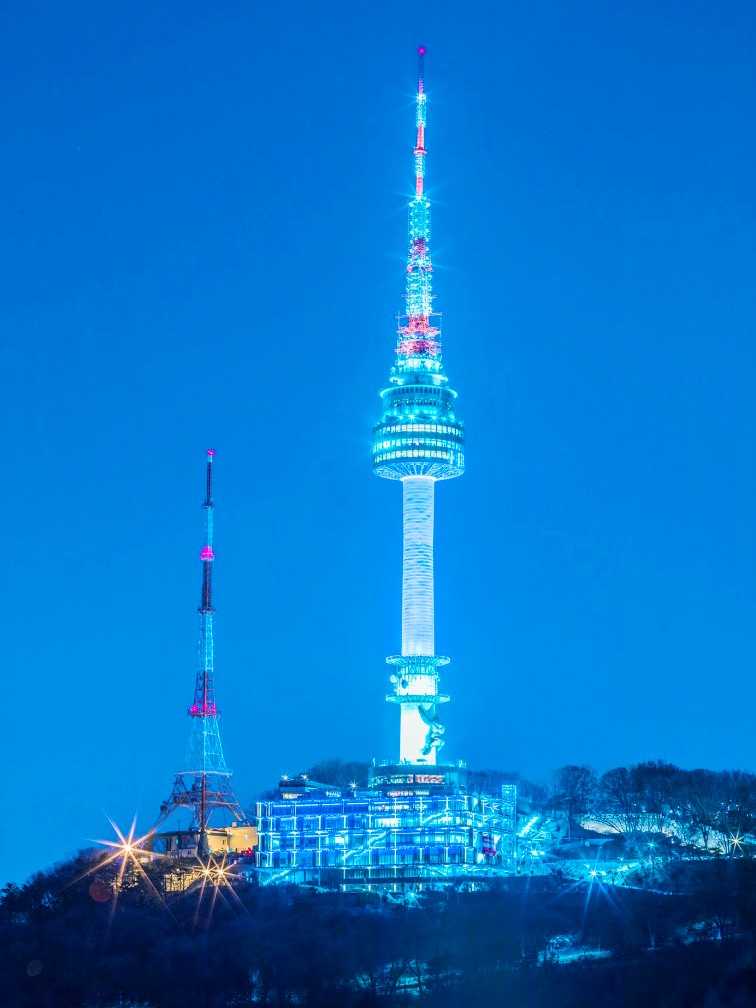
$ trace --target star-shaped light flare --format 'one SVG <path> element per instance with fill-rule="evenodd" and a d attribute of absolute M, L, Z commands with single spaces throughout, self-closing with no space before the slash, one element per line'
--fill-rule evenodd
<path fill-rule="evenodd" d="M 79 878 L 82 878 L 99 871 L 110 864 L 117 863 L 117 873 L 112 883 L 113 899 L 111 906 L 111 919 L 114 912 L 127 870 L 132 868 L 140 882 L 144 883 L 148 891 L 160 903 L 164 905 L 163 898 L 145 871 L 141 861 L 146 859 L 151 861 L 161 856 L 146 846 L 154 833 L 154 829 L 140 837 L 136 836 L 136 818 L 135 816 L 127 833 L 123 832 L 114 820 L 107 817 L 118 839 L 112 840 L 103 839 L 92 841 L 110 850 Z"/>
<path fill-rule="evenodd" d="M 209 894 L 210 904 L 208 918 L 208 924 L 212 917 L 216 902 L 219 896 L 225 901 L 227 896 L 231 897 L 239 907 L 243 908 L 244 906 L 232 884 L 233 880 L 242 877 L 232 871 L 228 863 L 228 854 L 224 852 L 221 858 L 214 858 L 211 854 L 206 861 L 201 863 L 198 896 L 195 912 L 195 926 L 199 920 L 200 910 L 207 890 L 211 890 Z"/>

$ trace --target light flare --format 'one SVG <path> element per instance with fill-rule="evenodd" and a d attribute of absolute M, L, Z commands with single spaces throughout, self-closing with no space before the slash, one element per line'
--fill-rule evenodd
<path fill-rule="evenodd" d="M 115 875 L 111 881 L 103 884 L 110 887 L 113 897 L 110 906 L 109 924 L 111 922 L 117 906 L 118 897 L 124 886 L 127 871 L 131 870 L 138 883 L 143 883 L 150 895 L 154 897 L 160 905 L 165 906 L 164 899 L 145 871 L 142 862 L 144 860 L 151 862 L 163 856 L 147 848 L 148 843 L 154 834 L 154 828 L 141 836 L 136 836 L 136 815 L 132 820 L 129 830 L 125 833 L 112 818 L 107 816 L 116 836 L 115 840 L 101 839 L 90 841 L 108 849 L 93 865 L 68 884 L 73 884 L 112 865 L 116 866 Z"/>

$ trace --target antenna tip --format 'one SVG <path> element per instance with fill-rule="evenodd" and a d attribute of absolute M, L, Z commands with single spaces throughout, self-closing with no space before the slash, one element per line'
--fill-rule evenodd
<path fill-rule="evenodd" d="M 216 451 L 213 449 L 207 449 L 207 454 L 208 458 L 212 459 L 216 454 Z"/>
<path fill-rule="evenodd" d="M 424 45 L 419 45 L 417 49 L 418 56 L 422 57 L 426 55 L 427 49 Z"/>

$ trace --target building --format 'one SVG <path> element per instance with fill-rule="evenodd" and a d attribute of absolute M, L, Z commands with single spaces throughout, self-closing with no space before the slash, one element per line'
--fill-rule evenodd
<path fill-rule="evenodd" d="M 451 782 L 389 786 L 385 790 L 333 787 L 299 778 L 281 780 L 278 799 L 257 803 L 259 842 L 256 858 L 260 882 L 312 884 L 344 889 L 413 889 L 442 884 L 466 884 L 492 876 L 515 872 L 516 785 L 503 786 L 501 797 L 469 793 Z"/>
<path fill-rule="evenodd" d="M 223 827 L 208 827 L 202 835 L 194 828 L 166 830 L 150 835 L 149 850 L 152 857 L 158 856 L 161 867 L 161 886 L 165 893 L 181 893 L 195 885 L 226 884 L 226 879 L 253 875 L 255 868 L 255 849 L 257 845 L 257 831 L 255 826 L 233 824 Z"/>
<path fill-rule="evenodd" d="M 234 823 L 228 826 L 208 827 L 206 831 L 207 850 L 211 857 L 228 856 L 252 856 L 257 845 L 258 838 L 256 827 L 251 825 L 238 825 Z M 184 829 L 179 828 L 153 833 L 149 849 L 155 853 L 193 859 L 200 857 L 199 844 L 199 836 L 196 828 L 191 827 Z"/>

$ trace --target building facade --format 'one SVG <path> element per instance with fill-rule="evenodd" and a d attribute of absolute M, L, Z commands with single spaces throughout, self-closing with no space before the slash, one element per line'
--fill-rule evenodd
<path fill-rule="evenodd" d="M 516 785 L 504 786 L 501 797 L 466 793 L 460 785 L 450 785 L 442 774 L 410 775 L 415 779 L 387 785 L 384 789 L 336 788 L 298 778 L 281 782 L 278 799 L 257 803 L 258 848 L 256 862 L 261 883 L 313 884 L 345 889 L 381 889 L 398 890 L 453 883 L 468 884 L 487 875 L 508 874 L 514 872 L 516 825 Z"/>

